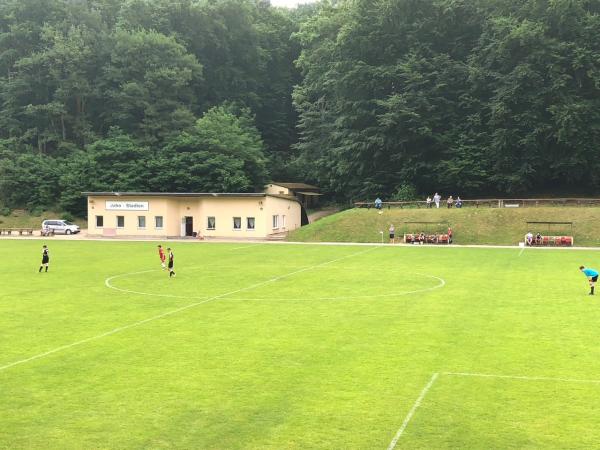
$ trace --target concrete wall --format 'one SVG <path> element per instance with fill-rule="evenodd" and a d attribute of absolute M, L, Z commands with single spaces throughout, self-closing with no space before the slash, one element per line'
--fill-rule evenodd
<path fill-rule="evenodd" d="M 300 227 L 301 215 L 301 208 L 297 201 L 267 196 L 259 197 L 175 197 L 145 196 L 141 195 L 136 197 L 112 196 L 89 196 L 88 201 L 88 234 L 103 236 L 136 236 L 177 237 L 185 235 L 184 217 L 193 217 L 193 231 L 203 236 L 218 237 L 262 238 L 270 234 L 282 232 Z M 144 211 L 122 210 L 106 210 L 106 201 L 139 202 L 147 202 L 148 209 Z M 146 228 L 138 228 L 138 216 L 146 216 Z M 163 228 L 157 228 L 154 221 L 156 216 L 163 216 Z M 215 217 L 215 229 L 208 229 L 208 217 Z M 104 227 L 96 227 L 96 216 L 103 216 Z M 117 216 L 124 216 L 124 227 L 117 227 Z M 238 229 L 234 228 L 234 217 L 239 217 L 242 226 Z M 254 218 L 255 229 L 248 228 L 248 218 Z M 278 216 L 277 227 L 273 227 L 273 215 Z"/>
<path fill-rule="evenodd" d="M 288 188 L 274 184 L 268 184 L 265 189 L 265 193 L 273 195 L 293 195 Z"/>

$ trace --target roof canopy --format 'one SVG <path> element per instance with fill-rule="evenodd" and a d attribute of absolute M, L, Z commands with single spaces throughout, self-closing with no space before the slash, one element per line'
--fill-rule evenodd
<path fill-rule="evenodd" d="M 274 182 L 270 184 L 272 184 L 290 189 L 296 190 L 301 189 L 316 190 L 320 189 L 316 186 L 303 183 L 296 183 L 278 182 Z"/>
<path fill-rule="evenodd" d="M 235 198 L 256 198 L 273 197 L 285 199 L 291 201 L 297 201 L 296 197 L 290 196 L 261 193 L 185 193 L 163 192 L 82 192 L 82 195 L 89 197 L 92 196 L 115 197 L 166 197 L 189 198 L 207 198 L 212 197 Z"/>

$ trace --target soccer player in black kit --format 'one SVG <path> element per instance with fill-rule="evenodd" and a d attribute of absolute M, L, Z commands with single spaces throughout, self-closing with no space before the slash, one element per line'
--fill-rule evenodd
<path fill-rule="evenodd" d="M 168 261 L 169 277 L 176 276 L 176 275 L 173 269 L 174 267 L 174 255 L 171 249 L 172 248 L 167 248 L 168 254 Z"/>
<path fill-rule="evenodd" d="M 49 260 L 49 251 L 46 245 L 43 245 L 42 256 L 42 260 L 41 264 L 39 268 L 39 273 L 41 273 L 43 268 L 45 267 L 45 272 L 48 272 Z"/>

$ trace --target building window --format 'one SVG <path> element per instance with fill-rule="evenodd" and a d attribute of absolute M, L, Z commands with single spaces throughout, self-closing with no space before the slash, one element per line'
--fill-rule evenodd
<path fill-rule="evenodd" d="M 146 217 L 144 216 L 138 216 L 138 228 L 141 229 L 145 229 L 146 227 Z"/>
<path fill-rule="evenodd" d="M 255 218 L 253 217 L 247 217 L 247 230 L 254 230 L 255 228 Z"/>
<path fill-rule="evenodd" d="M 241 217 L 233 217 L 233 229 L 236 230 L 241 230 Z"/>
<path fill-rule="evenodd" d="M 282 228 L 285 228 L 286 226 L 286 215 L 282 215 Z"/>
<path fill-rule="evenodd" d="M 274 229 L 279 228 L 279 216 L 277 215 L 273 215 L 272 218 L 272 228 Z"/>
<path fill-rule="evenodd" d="M 125 223 L 124 216 L 116 216 L 117 226 L 117 228 L 124 228 Z"/>
<path fill-rule="evenodd" d="M 210 216 L 208 217 L 207 218 L 207 230 L 215 230 L 216 226 L 216 220 L 214 216 Z"/>
<path fill-rule="evenodd" d="M 163 229 L 163 216 L 155 216 L 155 228 L 158 229 Z"/>
<path fill-rule="evenodd" d="M 96 228 L 102 228 L 103 226 L 103 216 L 96 216 Z"/>

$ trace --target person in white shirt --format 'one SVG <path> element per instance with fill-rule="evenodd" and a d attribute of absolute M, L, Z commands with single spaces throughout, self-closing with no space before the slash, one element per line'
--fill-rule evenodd
<path fill-rule="evenodd" d="M 533 242 L 533 234 L 530 232 L 529 231 L 526 235 L 526 245 L 531 246 Z"/>
<path fill-rule="evenodd" d="M 433 198 L 435 205 L 436 203 L 436 208 L 439 208 L 441 197 L 441 195 L 440 195 L 436 192 Z"/>

